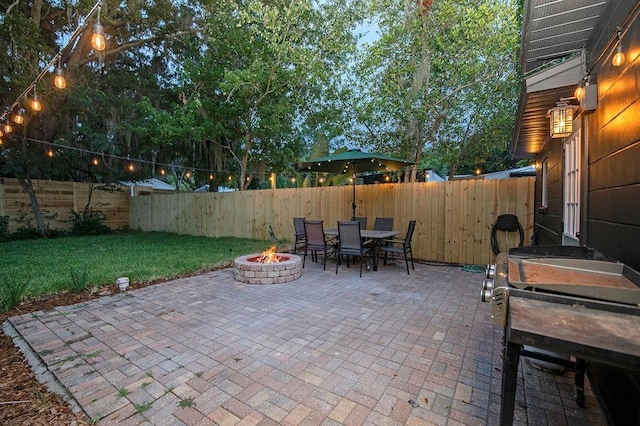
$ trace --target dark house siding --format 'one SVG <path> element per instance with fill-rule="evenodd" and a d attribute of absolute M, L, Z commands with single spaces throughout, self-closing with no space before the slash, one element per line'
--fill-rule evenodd
<path fill-rule="evenodd" d="M 537 245 L 561 245 L 563 211 L 562 213 L 563 194 L 562 171 L 562 140 L 554 139 L 550 139 L 545 145 L 539 154 L 537 160 L 540 165 L 544 160 L 548 160 L 547 187 L 548 204 L 546 209 L 541 210 L 542 188 L 542 168 L 539 166 L 536 179 L 535 226 L 535 239 Z"/>
<path fill-rule="evenodd" d="M 586 220 L 585 244 L 613 257 L 635 269 L 640 270 L 640 59 L 631 57 L 631 53 L 640 50 L 640 21 L 633 22 L 623 39 L 623 46 L 627 56 L 625 64 L 616 68 L 611 65 L 609 52 L 606 48 L 602 56 L 603 35 L 615 34 L 617 27 L 628 15 L 632 2 L 613 2 L 614 8 L 598 33 L 601 37 L 593 41 L 588 50 L 592 59 L 602 58 L 592 72 L 598 84 L 598 108 L 586 117 L 588 138 Z M 589 376 L 609 418 L 616 425 L 637 425 L 640 421 L 640 374 L 604 365 L 588 364 Z"/>
<path fill-rule="evenodd" d="M 587 46 L 587 67 L 591 69 L 591 81 L 598 84 L 598 105 L 594 112 L 579 116 L 575 124 L 583 123 L 582 144 L 587 157 L 583 158 L 582 187 L 582 225 L 580 242 L 618 260 L 640 271 L 640 57 L 632 57 L 632 52 L 640 52 L 640 21 L 637 14 L 623 38 L 623 46 L 627 61 L 620 67 L 611 66 L 611 38 L 630 16 L 633 8 L 638 6 L 637 2 L 612 2 Z M 640 373 L 598 364 L 588 364 L 589 377 L 611 422 L 616 425 L 640 425 Z M 536 243 L 540 245 L 558 245 L 562 244 L 563 218 L 563 139 L 550 139 L 536 156 L 538 164 L 548 158 L 548 208 L 542 211 L 540 207 L 542 188 L 541 167 L 536 180 L 536 206 L 535 221 Z"/>

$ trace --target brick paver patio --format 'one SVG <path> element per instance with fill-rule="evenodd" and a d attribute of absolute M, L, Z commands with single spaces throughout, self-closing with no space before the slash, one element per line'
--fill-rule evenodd
<path fill-rule="evenodd" d="M 402 264 L 382 267 L 377 272 L 369 271 L 358 277 L 358 269 L 342 267 L 336 276 L 331 261 L 324 272 L 321 264 L 307 263 L 301 279 L 291 283 L 263 286 L 237 283 L 229 269 L 160 284 L 83 303 L 11 318 L 5 325 L 5 330 L 15 329 L 91 419 L 101 419 L 99 425 L 249 425 L 254 424 L 315 425 L 420 425 L 497 424 L 500 406 L 502 331 L 489 322 L 490 305 L 478 301 L 483 274 L 464 272 L 458 267 L 419 264 L 409 277 Z M 573 400 L 573 373 L 557 375 L 541 372 L 522 361 L 516 407 L 516 424 L 606 424 L 587 382 L 587 408 L 579 409 Z"/>

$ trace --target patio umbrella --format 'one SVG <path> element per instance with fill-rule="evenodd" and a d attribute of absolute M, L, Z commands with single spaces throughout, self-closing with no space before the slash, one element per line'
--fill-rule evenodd
<path fill-rule="evenodd" d="M 357 149 L 353 149 L 318 158 L 305 162 L 301 163 L 300 168 L 301 171 L 319 172 L 326 172 L 338 174 L 350 174 L 355 177 L 358 173 L 380 171 L 396 171 L 406 166 L 415 164 L 412 162 L 380 154 L 363 152 Z M 355 217 L 356 204 L 355 189 L 355 179 L 353 179 L 353 198 L 352 203 L 353 217 Z"/>

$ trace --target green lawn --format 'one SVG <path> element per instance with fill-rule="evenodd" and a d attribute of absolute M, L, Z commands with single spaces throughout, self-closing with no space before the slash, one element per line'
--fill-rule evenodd
<path fill-rule="evenodd" d="M 227 237 L 219 238 L 198 237 L 156 232 L 144 233 L 134 233 L 7 242 L 1 244 L 0 271 L 12 281 L 20 282 L 29 281 L 25 296 L 31 297 L 61 292 L 68 288 L 73 274 L 77 275 L 87 269 L 87 280 L 89 284 L 98 286 L 114 284 L 118 277 L 128 276 L 132 283 L 168 279 L 197 273 L 228 265 L 238 256 L 258 252 L 271 246 L 270 242 Z"/>

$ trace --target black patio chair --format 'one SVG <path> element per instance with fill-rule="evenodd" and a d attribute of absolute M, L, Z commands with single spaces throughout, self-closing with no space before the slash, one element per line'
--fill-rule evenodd
<path fill-rule="evenodd" d="M 304 226 L 304 222 L 305 218 L 303 217 L 294 217 L 293 219 L 295 235 L 295 241 L 293 251 L 294 254 L 297 254 L 298 249 L 304 249 L 306 240 L 306 235 Z"/>
<path fill-rule="evenodd" d="M 324 254 L 323 265 L 323 270 L 326 270 L 326 260 L 327 258 L 333 250 L 333 246 L 331 244 L 327 243 L 323 227 L 323 222 L 319 220 L 305 220 L 303 223 L 306 237 L 305 240 L 305 245 L 303 261 L 303 269 L 305 265 L 307 253 L 311 251 L 312 260 L 318 263 L 318 253 L 320 252 Z"/>
<path fill-rule="evenodd" d="M 375 219 L 374 226 L 373 230 L 386 231 L 392 231 L 393 229 L 393 218 L 380 217 L 376 217 Z"/>
<path fill-rule="evenodd" d="M 356 221 L 360 223 L 360 228 L 361 230 L 365 230 L 367 225 L 367 217 L 352 217 L 352 221 Z"/>
<path fill-rule="evenodd" d="M 360 222 L 356 221 L 338 221 L 338 230 L 339 242 L 337 248 L 336 274 L 337 274 L 342 255 L 346 256 L 347 266 L 349 269 L 349 256 L 358 257 L 360 258 L 360 278 L 362 275 L 362 265 L 364 262 L 364 256 L 372 251 L 371 247 L 366 247 L 363 243 L 360 230 Z"/>
<path fill-rule="evenodd" d="M 414 264 L 411 242 L 415 227 L 416 220 L 411 220 L 409 223 L 406 235 L 404 239 L 396 238 L 383 240 L 383 242 L 388 242 L 390 245 L 381 245 L 378 249 L 384 252 L 384 264 L 386 267 L 388 253 L 401 254 L 403 255 L 407 270 L 407 274 L 410 274 L 408 260 L 408 256 L 410 256 L 411 260 L 412 269 L 415 269 Z"/>

